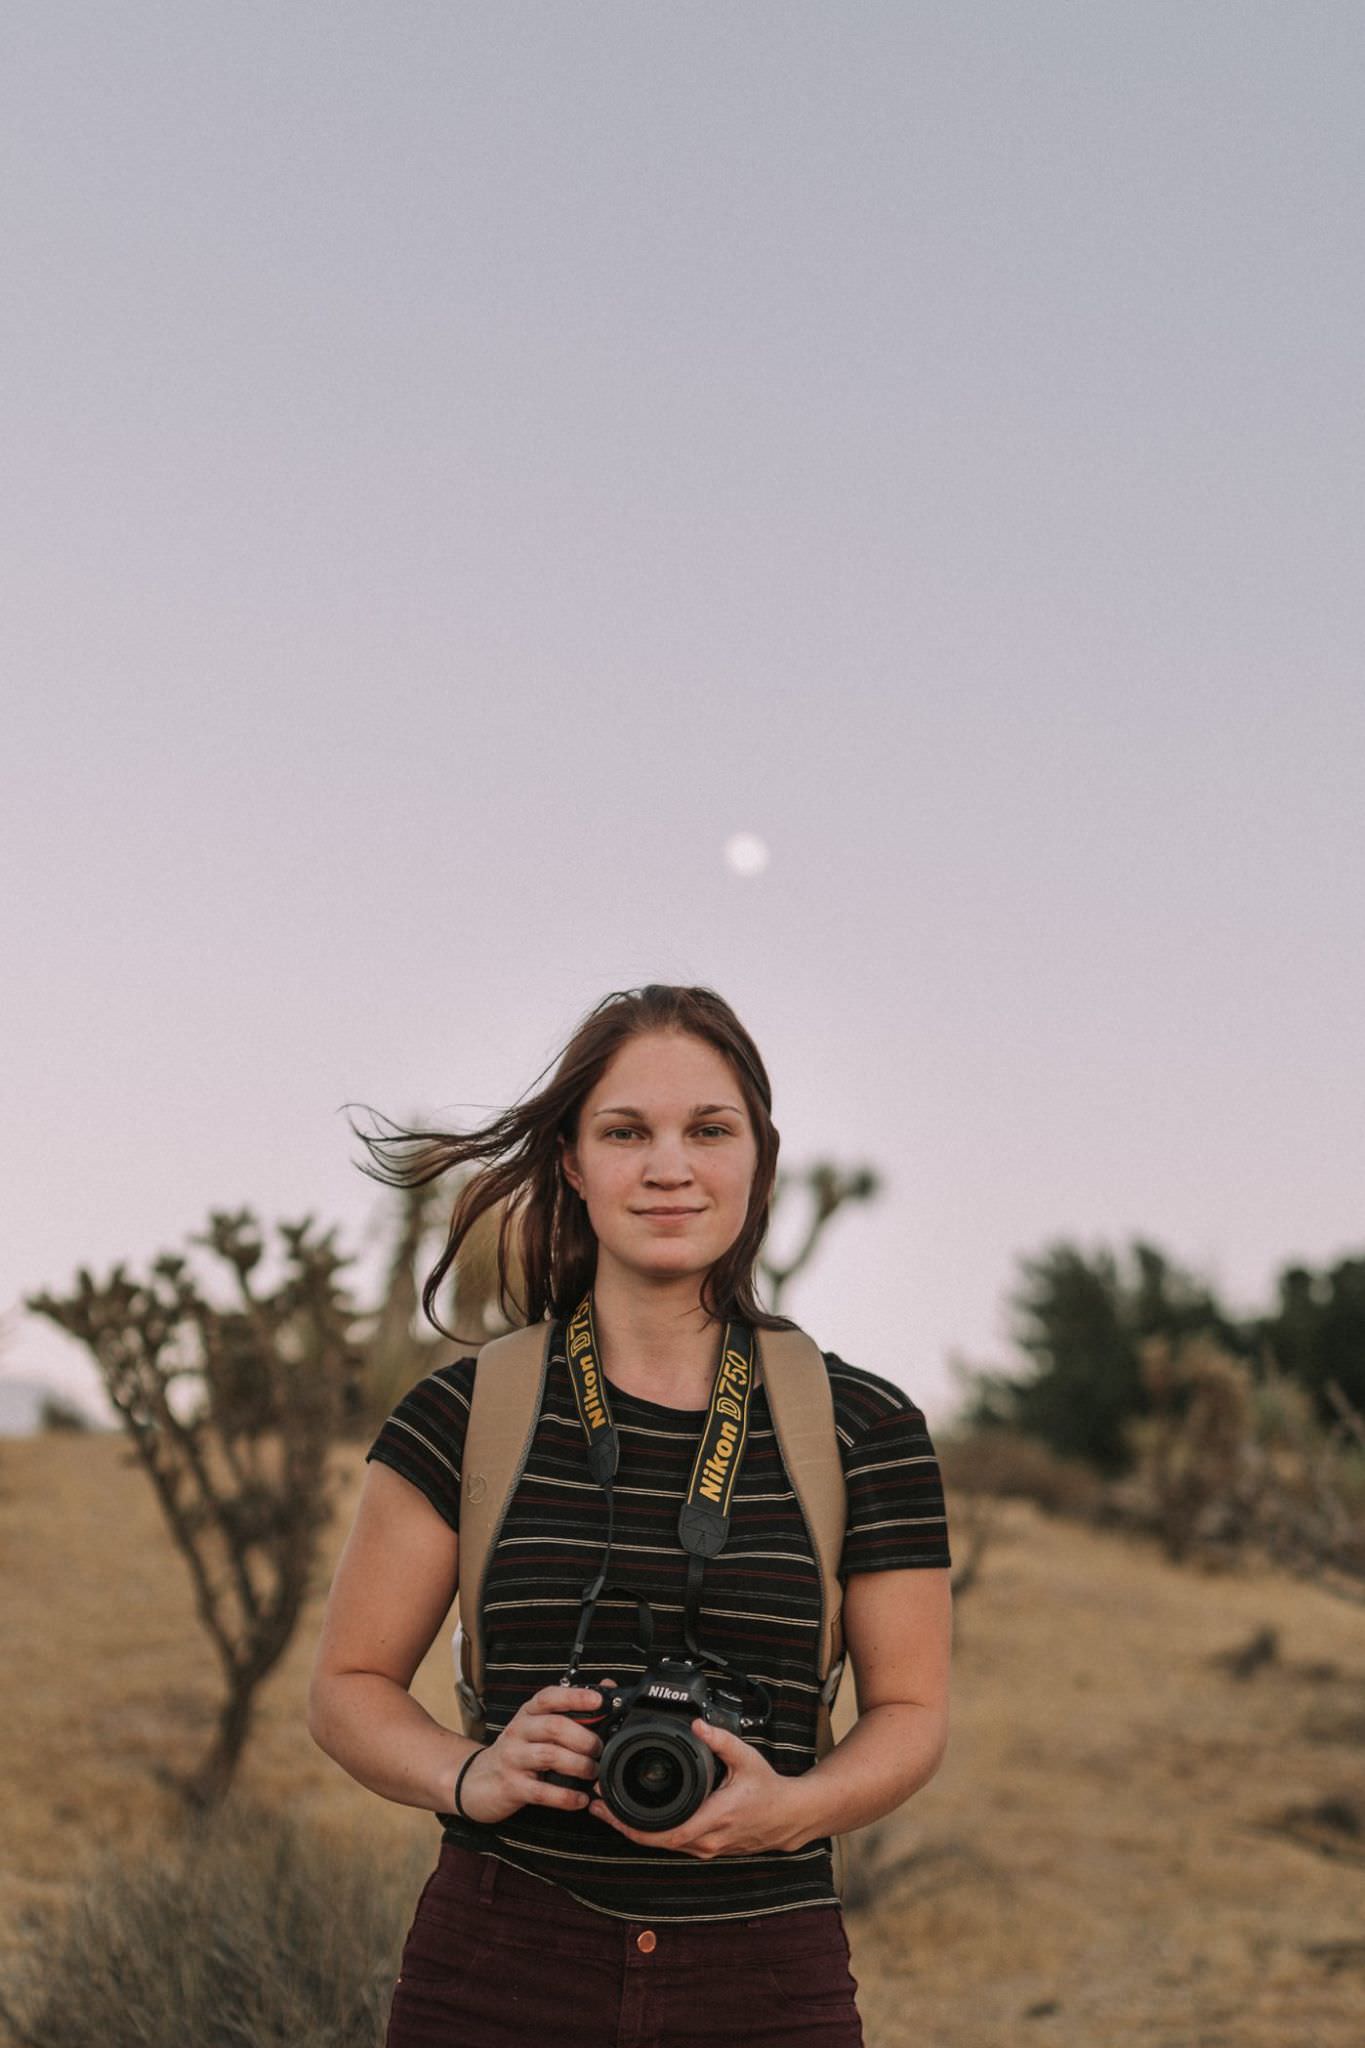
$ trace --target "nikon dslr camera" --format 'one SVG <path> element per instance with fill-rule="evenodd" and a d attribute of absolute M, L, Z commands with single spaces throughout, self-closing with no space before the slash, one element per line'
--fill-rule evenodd
<path fill-rule="evenodd" d="M 764 1688 L 752 1681 L 737 1683 L 718 1680 L 691 1659 L 661 1657 L 650 1662 L 642 1675 L 624 1686 L 603 1686 L 600 1709 L 573 1713 L 572 1718 L 600 1733 L 603 1745 L 598 1762 L 598 1783 L 603 1801 L 621 1822 L 642 1832 L 662 1832 L 686 1822 L 725 1775 L 725 1767 L 690 1728 L 697 1717 L 740 1736 L 764 1725 L 770 1706 Z M 582 1791 L 584 1781 L 548 1772 L 549 1781 Z M 755 1694 L 761 1710 L 752 1711 Z"/>

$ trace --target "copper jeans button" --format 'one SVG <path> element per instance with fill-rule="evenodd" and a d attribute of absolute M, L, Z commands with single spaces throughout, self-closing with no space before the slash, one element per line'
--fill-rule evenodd
<path fill-rule="evenodd" d="M 646 1929 L 637 1936 L 637 1948 L 644 1953 L 652 1953 L 657 1946 L 657 1936 L 652 1930 Z"/>

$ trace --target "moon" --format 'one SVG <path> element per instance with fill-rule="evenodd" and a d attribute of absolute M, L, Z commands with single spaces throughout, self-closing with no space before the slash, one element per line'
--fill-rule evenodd
<path fill-rule="evenodd" d="M 767 867 L 770 856 L 766 842 L 752 832 L 734 833 L 725 843 L 724 853 L 726 863 L 734 874 L 746 877 L 757 876 Z"/>

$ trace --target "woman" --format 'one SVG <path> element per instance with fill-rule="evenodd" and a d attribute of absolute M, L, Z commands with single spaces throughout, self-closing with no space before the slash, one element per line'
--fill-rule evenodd
<path fill-rule="evenodd" d="M 469 1356 L 437 1369 L 400 1401 L 371 1448 L 357 1514 L 330 1593 L 310 1695 L 309 1727 L 322 1748 L 373 1792 L 438 1814 L 445 1837 L 408 1936 L 390 2018 L 387 2047 L 634 2043 L 661 2048 L 744 2042 L 847 2048 L 862 2041 L 828 1839 L 889 1814 L 934 1774 L 946 1749 L 950 1631 L 949 1551 L 938 1468 L 921 1413 L 898 1387 L 826 1353 L 848 1503 L 842 1563 L 844 1633 L 861 1713 L 848 1735 L 816 1763 L 818 1573 L 759 1382 L 753 1389 L 724 1547 L 699 1567 L 682 1549 L 678 1521 L 726 1339 L 792 1326 L 759 1307 L 752 1272 L 765 1234 L 778 1150 L 768 1079 L 756 1047 L 730 1008 L 710 989 L 654 985 L 604 998 L 571 1038 L 549 1083 L 477 1133 L 449 1136 L 399 1131 L 366 1139 L 381 1179 L 411 1187 L 462 1161 L 484 1162 L 456 1203 L 448 1245 L 423 1289 L 426 1314 L 473 1220 L 500 1198 L 509 1204 L 498 1255 L 506 1307 L 511 1231 L 519 1232 L 525 1320 L 554 1320 L 541 1417 L 484 1579 L 487 1741 L 483 1746 L 433 1720 L 407 1691 L 458 1587 L 460 1463 L 475 1363 Z M 743 1734 L 693 1718 L 719 1781 L 681 1825 L 640 1830 L 611 1809 L 596 1782 L 603 1686 L 639 1677 L 652 1624 L 655 1656 L 699 1648 L 753 1705 Z M 610 1502 L 592 1474 L 563 1333 L 591 1329 L 619 1457 Z M 611 1577 L 590 1613 L 583 1592 L 608 1555 Z"/>

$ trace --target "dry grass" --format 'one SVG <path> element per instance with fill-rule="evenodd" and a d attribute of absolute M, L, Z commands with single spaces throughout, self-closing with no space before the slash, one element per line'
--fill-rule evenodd
<path fill-rule="evenodd" d="M 302 1828 L 290 1818 L 233 1801 L 210 1817 L 188 1817 L 176 1837 L 132 1855 L 117 1848 L 56 1919 L 48 1937 L 34 1942 L 5 1983 L 0 2011 L 23 2048 L 182 2048 L 376 2048 L 382 2040 L 411 1897 L 423 1879 L 414 1857 L 378 1867 L 369 1844 L 343 1848 L 332 1830 Z"/>
<path fill-rule="evenodd" d="M 953 1742 L 941 1775 L 878 1835 L 873 1903 L 851 1920 L 869 2048 L 1016 2048 L 1359 2048 L 1365 2020 L 1365 1619 L 1313 1587 L 1261 1570 L 1213 1575 L 1168 1563 L 1149 1545 L 1046 1516 L 1026 1501 L 1002 1502 L 980 1579 L 960 1609 Z M 154 1771 L 193 1761 L 213 1711 L 215 1672 L 145 1484 L 113 1437 L 63 1436 L 0 1444 L 0 1567 L 6 1591 L 2 1770 L 7 1796 L 0 1916 L 5 1943 L 22 1948 L 34 1909 L 62 1899 L 102 1846 L 163 1842 L 173 1808 Z M 413 1839 L 436 1849 L 435 1821 L 364 1794 L 310 1745 L 302 1721 L 313 1618 L 268 1686 L 240 1785 L 246 1797 L 346 1835 L 355 1827 L 387 1858 Z M 433 1712 L 449 1714 L 449 1642 L 439 1638 L 414 1688 Z M 1275 1637 L 1243 1679 L 1222 1658 L 1267 1628 Z M 349 1452 L 345 1505 L 355 1497 L 360 1453 Z"/>

